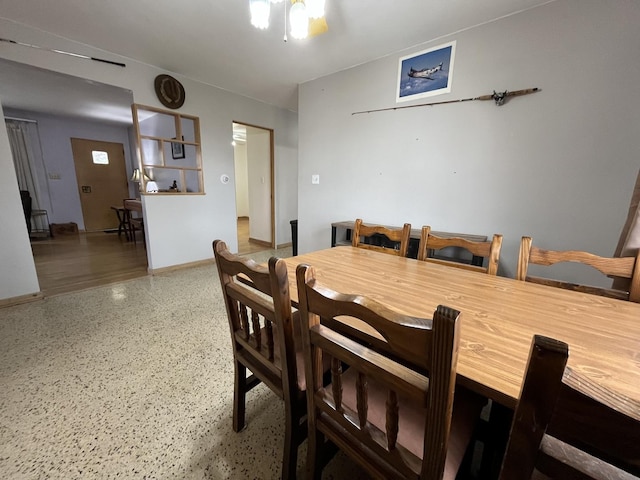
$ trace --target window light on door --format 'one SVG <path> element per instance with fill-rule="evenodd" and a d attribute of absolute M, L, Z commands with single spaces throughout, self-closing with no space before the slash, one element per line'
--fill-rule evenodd
<path fill-rule="evenodd" d="M 92 155 L 93 163 L 95 164 L 108 165 L 109 163 L 108 153 L 104 151 L 92 151 Z"/>

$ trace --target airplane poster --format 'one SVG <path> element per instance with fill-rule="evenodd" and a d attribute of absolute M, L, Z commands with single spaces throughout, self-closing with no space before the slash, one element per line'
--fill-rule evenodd
<path fill-rule="evenodd" d="M 450 92 L 451 88 L 456 41 L 399 58 L 398 82 L 396 102 L 400 102 L 417 99 Z"/>

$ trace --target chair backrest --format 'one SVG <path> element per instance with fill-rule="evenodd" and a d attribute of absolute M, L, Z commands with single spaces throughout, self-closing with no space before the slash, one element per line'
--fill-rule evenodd
<path fill-rule="evenodd" d="M 355 295 L 345 295 L 330 290 L 316 283 L 313 267 L 298 265 L 297 280 L 307 380 L 312 379 L 307 388 L 307 410 L 310 433 L 319 430 L 376 477 L 442 479 L 450 427 L 458 351 L 459 312 L 439 305 L 432 320 L 400 315 L 371 299 Z M 381 334 L 388 344 L 388 351 L 375 350 L 343 335 L 340 329 L 340 316 L 348 316 L 362 321 Z M 418 433 L 411 438 L 405 428 L 411 422 L 399 424 L 399 403 L 403 404 L 402 412 L 414 408 L 423 413 L 424 423 L 418 425 Z M 384 405 L 369 398 L 368 383 L 380 386 L 384 392 L 382 398 L 386 398 L 386 411 L 370 412 L 368 404 Z M 323 386 L 322 367 L 323 355 L 331 356 L 331 385 Z M 348 383 L 355 386 L 355 401 L 347 402 L 347 380 L 356 378 Z M 377 417 L 383 425 L 377 427 L 371 417 Z M 343 375 L 343 364 L 350 366 Z"/>
<path fill-rule="evenodd" d="M 418 259 L 465 269 L 487 273 L 491 275 L 497 275 L 499 259 L 503 236 L 500 234 L 494 234 L 491 241 L 477 242 L 458 237 L 445 238 L 431 234 L 431 226 L 423 226 L 422 228 L 418 254 Z M 449 247 L 455 247 L 462 248 L 470 252 L 474 256 L 487 258 L 487 266 L 485 267 L 437 258 L 431 258 L 428 251 L 444 249 Z"/>
<path fill-rule="evenodd" d="M 365 225 L 361 219 L 356 219 L 352 235 L 352 247 L 364 248 L 405 257 L 408 250 L 411 231 L 411 225 L 406 222 L 402 228 L 394 228 L 378 225 Z M 384 235 L 391 242 L 397 245 L 398 248 L 388 247 L 384 241 L 379 245 L 371 243 L 363 243 L 361 237 L 367 237 Z"/>
<path fill-rule="evenodd" d="M 516 278 L 520 280 L 543 284 L 592 294 L 636 302 L 640 302 L 640 249 L 634 257 L 603 257 L 583 251 L 563 251 L 547 250 L 532 246 L 532 237 L 522 236 Z M 629 287 L 627 291 L 576 284 L 569 282 L 549 279 L 527 275 L 529 264 L 534 264 L 547 266 L 562 262 L 576 262 L 588 265 L 608 276 L 627 279 Z"/>
<path fill-rule="evenodd" d="M 213 244 L 214 255 L 219 275 L 230 328 L 234 357 L 241 355 L 243 361 L 251 371 L 274 391 L 287 398 L 287 394 L 297 389 L 296 363 L 289 286 L 286 264 L 283 260 L 271 257 L 267 267 L 259 265 L 252 260 L 232 254 L 222 240 L 215 240 Z M 277 355 L 275 348 L 280 349 Z"/>
<path fill-rule="evenodd" d="M 532 478 L 535 469 L 552 478 L 565 479 L 633 479 L 640 475 L 640 426 L 638 405 L 627 404 L 622 399 L 565 367 L 568 356 L 568 347 L 565 343 L 542 336 L 534 336 L 527 369 L 518 405 L 515 412 L 509 440 L 499 480 L 522 480 Z M 612 403 L 622 406 L 627 412 L 611 408 Z"/>

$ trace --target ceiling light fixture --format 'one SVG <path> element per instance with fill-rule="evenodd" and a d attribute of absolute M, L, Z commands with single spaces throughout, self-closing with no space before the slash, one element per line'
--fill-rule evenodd
<path fill-rule="evenodd" d="M 250 0 L 251 23 L 255 27 L 260 29 L 264 29 L 268 28 L 269 24 L 270 8 L 270 0 Z"/>
<path fill-rule="evenodd" d="M 307 13 L 310 19 L 318 19 L 324 17 L 325 13 L 325 0 L 305 0 L 306 7 L 307 9 Z"/>
<path fill-rule="evenodd" d="M 306 6 L 303 1 L 296 1 L 291 7 L 289 15 L 291 28 L 290 32 L 292 37 L 298 39 L 303 39 L 308 36 L 309 22 L 309 18 Z"/>
<path fill-rule="evenodd" d="M 292 4 L 289 11 L 289 23 L 291 36 L 297 39 L 303 39 L 308 37 L 311 29 L 311 36 L 327 31 L 326 21 L 324 20 L 325 10 L 325 0 L 288 0 Z M 250 0 L 251 23 L 257 28 L 266 30 L 269 26 L 269 20 L 271 7 L 271 3 L 281 3 L 285 0 Z M 285 6 L 285 30 L 284 41 L 287 42 L 286 29 L 286 25 L 287 11 Z"/>

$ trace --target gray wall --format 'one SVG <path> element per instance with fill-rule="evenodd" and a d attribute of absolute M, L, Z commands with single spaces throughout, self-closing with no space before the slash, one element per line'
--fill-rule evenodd
<path fill-rule="evenodd" d="M 41 144 L 43 165 L 37 171 L 39 184 L 41 188 L 41 208 L 47 210 L 50 223 L 58 223 L 75 222 L 80 230 L 84 229 L 83 215 L 78 190 L 75 167 L 71 145 L 71 138 L 79 138 L 124 144 L 125 162 L 128 175 L 132 172 L 131 150 L 129 143 L 129 128 L 125 126 L 112 125 L 75 118 L 5 108 L 5 115 L 37 121 Z M 59 177 L 51 180 L 50 175 Z"/>
<path fill-rule="evenodd" d="M 504 233 L 500 274 L 515 276 L 520 236 L 531 235 L 535 244 L 547 248 L 588 250 L 603 255 L 612 255 L 627 212 L 628 204 L 640 162 L 640 96 L 637 89 L 640 76 L 640 2 L 627 0 L 562 0 L 487 24 L 301 85 L 299 96 L 299 240 L 301 253 L 330 246 L 330 222 L 362 217 L 365 221 L 399 225 L 408 221 L 416 228 L 429 223 L 436 230 L 482 234 Z M 395 106 L 398 57 L 456 39 L 457 45 L 452 93 L 425 99 L 435 101 L 473 97 L 499 90 L 538 87 L 542 92 L 511 100 L 502 107 L 479 101 L 357 115 L 351 112 Z M 580 272 L 581 278 L 592 282 L 600 277 Z M 320 174 L 320 185 L 311 185 L 311 174 Z"/>

